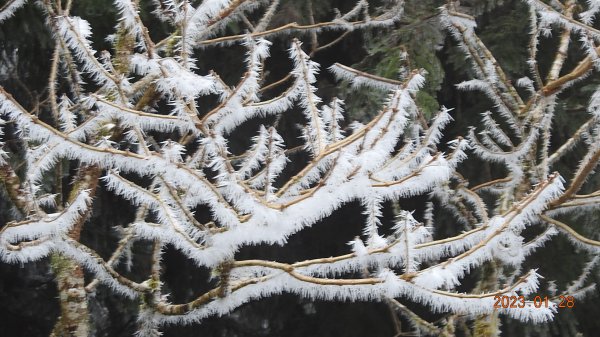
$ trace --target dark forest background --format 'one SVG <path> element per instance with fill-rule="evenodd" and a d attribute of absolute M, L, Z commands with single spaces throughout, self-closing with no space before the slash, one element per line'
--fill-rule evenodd
<path fill-rule="evenodd" d="M 406 2 L 406 14 L 393 30 L 354 32 L 338 45 L 315 55 L 314 59 L 321 64 L 322 70 L 318 86 L 325 101 L 336 95 L 346 100 L 347 120 L 367 120 L 375 114 L 384 94 L 366 90 L 351 90 L 346 83 L 336 82 L 326 70 L 334 61 L 389 78 L 396 78 L 403 63 L 400 52 L 407 50 L 412 67 L 425 68 L 428 72 L 426 88 L 418 97 L 419 104 L 430 117 L 442 105 L 454 109 L 452 115 L 455 120 L 446 132 L 447 139 L 466 134 L 469 125 L 476 125 L 482 112 L 492 104 L 480 94 L 456 91 L 455 84 L 470 78 L 470 69 L 462 53 L 439 26 L 436 14 L 443 1 L 412 0 Z M 281 295 L 247 304 L 227 316 L 207 319 L 200 324 L 181 327 L 172 326 L 164 328 L 164 336 L 320 336 L 394 336 L 392 313 L 384 303 L 333 303 L 304 300 L 291 295 Z M 0 84 L 27 108 L 35 107 L 47 94 L 47 79 L 54 42 L 46 29 L 41 11 L 32 1 L 0 26 Z M 47 259 L 24 265 L 0 265 L 0 336 L 48 336 L 59 314 L 56 286 L 50 268 L 51 261 Z M 528 10 L 523 2 L 508 0 L 473 0 L 460 2 L 463 10 L 477 17 L 480 36 L 513 80 L 527 75 Z M 286 247 L 246 247 L 239 252 L 239 257 L 293 261 L 348 252 L 347 243 L 362 230 L 362 214 L 359 205 L 350 203 L 316 226 L 293 236 Z M 576 303 L 575 309 L 559 311 L 554 322 L 543 325 L 528 325 L 503 317 L 504 336 L 597 336 L 600 329 L 600 296 L 597 290 L 594 295 Z M 106 257 L 115 246 L 118 236 L 115 229 L 133 217 L 132 209 L 106 206 L 127 204 L 101 188 L 96 197 L 95 211 L 86 225 L 82 240 Z M 136 329 L 136 305 L 100 287 L 90 302 L 95 336 L 132 336 Z M 164 258 L 165 288 L 174 302 L 183 302 L 206 289 L 210 276 L 208 271 L 195 266 L 176 250 L 167 248 Z M 538 272 L 563 286 L 577 276 L 584 262 L 564 238 L 556 237 L 528 262 L 540 268 Z M 563 93 L 552 136 L 553 144 L 559 144 L 571 134 L 586 115 L 585 106 L 590 93 L 600 82 L 599 78 L 590 78 L 580 85 Z M 91 22 L 94 33 L 94 49 L 110 50 L 111 46 L 103 39 L 114 32 L 116 13 L 109 0 L 77 0 L 73 12 Z M 243 49 L 234 46 L 209 48 L 197 53 L 200 71 L 215 69 L 227 83 L 234 84 L 243 70 Z M 267 82 L 283 78 L 291 67 L 285 52 L 292 36 L 275 38 L 268 65 L 269 73 Z M 291 22 L 307 23 L 306 1 L 285 1 L 273 24 Z M 472 184 L 489 179 L 494 168 L 475 160 L 467 160 L 459 169 L 465 176 L 475 177 Z M 315 16 L 324 20 L 333 18 L 333 8 L 343 9 L 352 5 L 349 0 L 314 1 Z M 462 231 L 448 214 L 438 210 L 436 236 L 441 237 Z M 149 266 L 142 264 L 151 248 L 140 243 L 134 247 L 134 266 L 142 275 Z M 164 33 L 164 27 L 150 15 L 150 1 L 142 0 L 142 13 L 157 38 Z M 398 202 L 403 209 L 422 212 L 427 196 Z M 543 57 L 556 49 L 556 39 L 549 38 L 540 47 L 542 69 L 552 61 Z M 0 228 L 12 219 L 10 206 L 0 191 Z M 297 133 L 292 112 L 279 123 L 283 133 Z M 443 315 L 432 315 L 423 307 L 409 303 L 404 303 L 431 321 L 443 319 Z M 393 222 L 392 205 L 388 205 L 383 223 L 388 229 Z M 233 136 L 242 146 L 251 134 L 241 132 Z M 598 223 L 599 215 L 593 217 L 571 223 Z M 335 39 L 336 33 L 323 33 L 320 38 L 324 41 Z M 240 33 L 244 28 L 232 24 L 228 33 Z M 476 270 L 465 285 L 474 284 L 478 274 Z M 311 38 L 299 35 L 307 47 Z M 404 331 L 410 330 L 408 321 L 402 321 Z M 596 225 L 596 233 L 581 229 L 594 237 L 598 232 Z"/>

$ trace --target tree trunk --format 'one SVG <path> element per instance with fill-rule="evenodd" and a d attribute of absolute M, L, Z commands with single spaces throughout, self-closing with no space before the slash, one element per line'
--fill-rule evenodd
<path fill-rule="evenodd" d="M 54 253 L 51 258 L 51 266 L 56 278 L 58 289 L 61 314 L 52 332 L 51 337 L 85 337 L 89 336 L 90 330 L 90 323 L 88 306 L 83 269 L 78 263 L 67 257 L 58 253 Z M 98 180 L 101 174 L 101 170 L 96 167 L 88 166 L 80 169 L 77 179 L 69 196 L 69 202 L 72 202 L 82 190 L 89 190 L 90 197 L 94 197 L 98 184 Z M 73 239 L 79 241 L 83 225 L 89 214 L 82 214 L 82 216 L 68 235 Z"/>
<path fill-rule="evenodd" d="M 89 314 L 82 267 L 70 259 L 60 254 L 56 253 L 51 257 L 52 269 L 56 278 L 58 289 L 61 314 L 51 334 L 52 337 L 65 337 L 69 336 L 78 337 L 85 337 L 89 336 Z"/>

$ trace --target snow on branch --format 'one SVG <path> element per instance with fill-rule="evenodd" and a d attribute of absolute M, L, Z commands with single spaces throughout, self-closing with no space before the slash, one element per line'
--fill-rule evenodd
<path fill-rule="evenodd" d="M 493 296 L 500 294 L 530 293 L 538 287 L 537 273 L 531 271 L 522 277 L 516 284 L 496 292 L 477 295 L 455 293 L 429 289 L 417 286 L 396 276 L 389 270 L 383 270 L 375 278 L 338 280 L 307 277 L 292 271 L 286 272 L 276 270 L 288 268 L 284 265 L 272 263 L 268 266 L 275 269 L 271 272 L 258 272 L 266 275 L 250 280 L 241 281 L 231 286 L 231 295 L 224 298 L 201 298 L 183 306 L 163 306 L 158 319 L 164 323 L 176 324 L 197 322 L 209 316 L 226 314 L 250 300 L 283 293 L 292 293 L 312 299 L 365 301 L 380 300 L 382 296 L 397 297 L 404 296 L 412 300 L 423 303 L 437 312 L 445 312 L 483 314 L 493 311 Z M 546 308 L 534 308 L 532 301 L 527 301 L 525 308 L 517 309 L 501 309 L 504 313 L 523 321 L 544 322 L 551 319 L 556 309 L 554 304 Z M 181 309 L 191 310 L 186 312 Z"/>
<path fill-rule="evenodd" d="M 6 20 L 13 16 L 15 12 L 26 4 L 27 0 L 8 0 L 0 9 L 0 23 L 1 23 Z"/>
<path fill-rule="evenodd" d="M 583 12 L 581 15 L 583 22 L 578 21 L 558 12 L 548 5 L 539 0 L 526 0 L 529 6 L 535 9 L 540 18 L 540 25 L 544 25 L 557 24 L 563 27 L 567 27 L 575 32 L 584 32 L 590 35 L 594 40 L 599 41 L 600 39 L 600 31 L 599 31 L 588 24 L 591 19 L 598 9 L 595 7 L 599 6 L 595 0 L 589 11 Z"/>
<path fill-rule="evenodd" d="M 382 90 L 389 91 L 398 89 L 402 84 L 402 82 L 380 77 L 356 70 L 344 65 L 336 63 L 329 68 L 329 69 L 338 80 L 344 80 L 349 81 L 354 88 L 367 87 Z"/>
<path fill-rule="evenodd" d="M 27 262 L 39 259 L 47 255 L 57 242 L 61 241 L 63 236 L 79 221 L 90 205 L 91 201 L 87 191 L 82 191 L 68 208 L 59 213 L 49 214 L 38 220 L 31 220 L 8 224 L 0 230 L 0 259 L 6 262 Z M 21 241 L 21 246 L 15 246 L 13 245 Z"/>
<path fill-rule="evenodd" d="M 469 80 L 458 85 L 459 88 L 471 90 L 475 89 L 483 91 L 492 101 L 497 108 L 501 116 L 505 118 L 514 133 L 517 137 L 521 137 L 521 133 L 520 124 L 517 118 L 521 113 L 521 108 L 524 104 L 521 98 L 492 54 L 475 33 L 476 24 L 473 17 L 448 10 L 445 6 L 441 8 L 441 21 L 444 27 L 449 31 L 472 62 L 472 67 L 477 75 L 478 79 Z"/>
<path fill-rule="evenodd" d="M 294 68 L 291 74 L 299 81 L 300 103 L 308 123 L 307 127 L 304 131 L 303 137 L 306 142 L 306 149 L 310 151 L 314 156 L 318 156 L 326 145 L 326 132 L 321 110 L 319 104 L 323 101 L 316 94 L 316 89 L 313 85 L 316 80 L 316 75 L 319 71 L 319 67 L 315 62 L 310 60 L 308 55 L 302 50 L 300 41 L 294 41 L 289 51 L 290 57 L 294 62 Z"/>
<path fill-rule="evenodd" d="M 441 264 L 429 268 L 419 273 L 415 280 L 419 284 L 432 288 L 444 287 L 453 288 L 460 284 L 459 280 L 467 272 L 473 268 L 495 257 L 501 259 L 506 263 L 518 265 L 522 261 L 523 255 L 523 246 L 522 237 L 514 233 L 519 233 L 528 225 L 535 221 L 551 200 L 555 199 L 560 193 L 562 189 L 562 180 L 560 176 L 554 175 L 540 185 L 526 197 L 514 205 L 507 213 L 495 217 L 481 227 L 485 238 L 465 252 Z"/>
<path fill-rule="evenodd" d="M 89 75 L 98 85 L 105 85 L 109 88 L 120 90 L 129 90 L 129 84 L 126 78 L 122 78 L 110 72 L 110 71 L 95 54 L 97 53 L 91 46 L 89 39 L 92 33 L 91 27 L 87 21 L 79 17 L 59 16 L 57 19 L 58 33 L 65 42 L 77 60 L 81 63 L 83 71 Z"/>
<path fill-rule="evenodd" d="M 600 10 L 600 2 L 596 0 L 587 0 L 588 5 L 588 9 L 586 11 L 579 13 L 579 16 L 582 22 L 587 25 L 591 25 L 592 24 L 595 17 Z"/>
<path fill-rule="evenodd" d="M 153 46 L 146 45 L 150 42 L 147 36 L 147 32 L 146 28 L 143 24 L 139 15 L 138 3 L 131 0 L 114 0 L 114 3 L 120 12 L 121 17 L 119 22 L 123 24 L 125 29 L 127 29 L 135 38 L 138 42 L 138 44 L 143 50 L 147 50 Z"/>

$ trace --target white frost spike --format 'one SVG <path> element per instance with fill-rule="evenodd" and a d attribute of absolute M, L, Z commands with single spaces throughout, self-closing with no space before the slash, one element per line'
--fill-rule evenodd
<path fill-rule="evenodd" d="M 117 144 L 117 143 L 111 140 L 109 136 L 103 136 L 93 145 L 97 147 L 97 148 L 104 149 L 108 149 L 115 148 Z"/>
<path fill-rule="evenodd" d="M 63 213 L 47 214 L 44 218 L 21 224 L 4 228 L 0 233 L 0 245 L 2 246 L 6 243 L 20 241 L 35 240 L 45 236 L 53 238 L 59 239 L 60 235 L 69 231 L 72 227 L 88 209 L 91 201 L 88 191 L 81 191 L 71 205 L 69 205 Z M 4 255 L 0 251 L 0 259 Z"/>
<path fill-rule="evenodd" d="M 179 143 L 169 140 L 162 142 L 161 152 L 166 159 L 172 162 L 177 163 L 181 162 L 183 156 L 185 152 L 185 147 Z"/>
<path fill-rule="evenodd" d="M 181 96 L 185 101 L 190 101 L 201 95 L 206 95 L 215 91 L 215 79 L 210 75 L 204 76 L 200 76 L 185 68 L 174 59 L 166 58 L 159 62 L 162 75 L 155 81 L 157 90 L 164 94 L 171 99 Z"/>
<path fill-rule="evenodd" d="M 521 77 L 523 78 L 519 78 L 516 83 L 518 85 L 516 86 L 522 87 L 526 89 L 532 94 L 536 93 L 535 92 L 535 89 L 533 80 L 528 77 Z"/>
<path fill-rule="evenodd" d="M 144 309 L 138 314 L 137 323 L 138 321 L 139 330 L 135 334 L 136 337 L 159 337 L 163 335 L 159 330 L 158 322 L 155 318 L 155 314 L 152 310 L 148 309 Z"/>
<path fill-rule="evenodd" d="M 367 244 L 369 248 L 381 248 L 382 244 L 385 245 L 378 233 L 378 228 L 381 224 L 380 218 L 382 215 L 381 208 L 382 198 L 374 193 L 371 193 L 364 198 L 362 202 L 365 209 L 363 213 L 367 218 L 363 233 L 367 238 Z"/>
<path fill-rule="evenodd" d="M 268 133 L 266 128 L 262 124 L 257 135 L 252 138 L 253 144 L 250 149 L 244 154 L 244 158 L 237 173 L 240 178 L 245 179 L 249 177 L 252 172 L 260 167 L 261 163 L 263 163 L 267 153 L 268 149 Z"/>
<path fill-rule="evenodd" d="M 535 292 L 539 287 L 539 279 L 543 277 L 537 273 L 537 269 L 532 269 L 529 273 L 526 278 L 524 283 L 520 286 L 518 290 L 523 296 L 527 296 Z"/>
<path fill-rule="evenodd" d="M 393 227 L 394 233 L 400 245 L 396 250 L 398 254 L 401 254 L 404 262 L 404 268 L 405 272 L 416 272 L 419 262 L 416 258 L 414 251 L 414 246 L 424 242 L 431 241 L 432 237 L 430 232 L 426 228 L 416 221 L 410 212 L 403 210 L 398 214 L 395 226 Z"/>
<path fill-rule="evenodd" d="M 96 51 L 91 46 L 90 38 L 92 33 L 91 27 L 87 21 L 79 17 L 56 16 L 59 33 L 62 37 L 77 60 L 81 61 L 82 67 L 84 72 L 88 73 L 95 82 L 100 85 L 105 85 L 111 88 L 115 88 L 119 85 L 122 89 L 129 90 L 129 84 L 126 78 L 117 79 L 114 74 L 111 74 L 95 55 Z"/>
<path fill-rule="evenodd" d="M 341 80 L 350 81 L 352 88 L 360 89 L 361 87 L 365 87 L 385 91 L 391 91 L 399 89 L 400 85 L 393 83 L 396 81 L 385 81 L 382 79 L 377 79 L 355 70 L 346 66 L 336 63 L 329 67 L 329 71 L 334 75 L 336 79 Z"/>
<path fill-rule="evenodd" d="M 143 36 L 143 31 L 144 27 L 140 23 L 141 20 L 139 16 L 139 12 L 136 6 L 132 0 L 114 0 L 115 5 L 120 12 L 121 17 L 120 21 L 124 24 L 125 28 L 132 32 L 138 42 L 138 45 L 146 49 L 145 42 Z"/>
<path fill-rule="evenodd" d="M 309 59 L 309 56 L 301 49 L 302 43 L 296 39 L 289 50 L 290 57 L 294 62 L 294 68 L 291 73 L 299 82 L 299 86 L 298 90 L 301 92 L 299 104 L 302 108 L 308 123 L 307 128 L 304 129 L 303 136 L 306 142 L 305 147 L 313 156 L 317 156 L 326 146 L 327 134 L 322 116 L 323 112 L 318 106 L 322 101 L 320 97 L 316 95 L 317 88 L 312 85 L 316 82 L 316 75 L 319 69 L 319 65 Z"/>
<path fill-rule="evenodd" d="M 358 237 L 348 243 L 352 248 L 353 253 L 355 253 L 357 257 L 364 257 L 368 255 L 368 250 L 361 239 Z"/>
<path fill-rule="evenodd" d="M 67 132 L 72 132 L 77 126 L 77 118 L 75 114 L 70 110 L 73 104 L 67 96 L 63 94 L 58 105 L 59 111 L 59 118 L 61 123 L 61 127 L 62 131 Z"/>
<path fill-rule="evenodd" d="M 546 209 L 548 203 L 561 195 L 564 188 L 563 184 L 564 180 L 559 174 L 553 174 L 547 181 L 543 183 L 546 186 L 538 186 L 528 195 L 520 201 L 518 207 L 512 207 L 515 209 L 504 216 L 510 220 L 509 228 L 514 231 L 519 231 L 526 227 L 525 226 L 534 221 L 541 212 Z"/>
<path fill-rule="evenodd" d="M 523 251 L 523 237 L 514 233 L 514 232 L 509 230 L 504 232 L 498 236 L 495 244 L 493 248 L 493 252 L 494 256 L 502 261 L 508 265 L 519 266 L 523 260 L 524 256 Z"/>
<path fill-rule="evenodd" d="M 284 151 L 285 147 L 283 139 L 277 132 L 274 127 L 270 127 L 268 131 L 268 151 L 265 160 L 265 177 L 266 181 L 265 196 L 266 200 L 273 201 L 275 190 L 273 183 L 277 177 L 283 170 L 287 162 L 287 159 Z"/>
<path fill-rule="evenodd" d="M 0 23 L 1 23 L 9 18 L 13 16 L 16 11 L 23 6 L 24 6 L 27 1 L 28 0 L 8 0 L 8 1 L 4 3 L 0 9 Z"/>
<path fill-rule="evenodd" d="M 325 123 L 327 129 L 328 143 L 336 142 L 344 138 L 344 136 L 340 124 L 340 122 L 344 120 L 343 111 L 343 101 L 334 97 L 330 105 L 322 107 L 323 120 Z"/>
<path fill-rule="evenodd" d="M 590 275 L 595 266 L 600 262 L 600 256 L 596 255 L 586 264 L 583 270 L 578 278 L 572 282 L 566 290 L 566 294 L 572 294 L 584 288 L 584 284 L 586 280 Z"/>
<path fill-rule="evenodd" d="M 579 16 L 582 22 L 588 25 L 592 25 L 594 18 L 600 10 L 600 1 L 598 0 L 585 0 L 588 4 L 588 8 L 586 11 L 579 13 Z"/>

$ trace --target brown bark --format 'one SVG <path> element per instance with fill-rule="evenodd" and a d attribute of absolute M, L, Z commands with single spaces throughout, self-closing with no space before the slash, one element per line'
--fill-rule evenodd
<path fill-rule="evenodd" d="M 14 171 L 10 165 L 4 165 L 0 167 L 0 183 L 4 186 L 8 196 L 18 210 L 24 214 L 22 215 L 26 215 L 29 209 L 26 199 L 23 196 L 21 189 L 21 183 L 19 178 Z"/>

